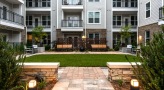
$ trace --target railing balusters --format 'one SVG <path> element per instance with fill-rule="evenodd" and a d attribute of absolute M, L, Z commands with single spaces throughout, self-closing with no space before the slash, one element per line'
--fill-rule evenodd
<path fill-rule="evenodd" d="M 82 0 L 62 0 L 62 5 L 82 5 Z"/>
<path fill-rule="evenodd" d="M 44 26 L 42 21 L 37 21 L 39 22 L 32 21 L 32 25 L 25 25 L 29 28 L 34 28 L 38 26 L 43 26 L 45 28 L 50 28 L 51 24 L 49 26 L 47 21 L 46 24 L 46 26 L 45 24 Z M 27 23 L 26 22 L 26 24 L 27 24 Z"/>
<path fill-rule="evenodd" d="M 17 23 L 18 24 L 24 25 L 24 22 L 22 21 L 24 18 L 24 17 L 16 13 L 9 10 L 3 9 L 1 6 L 0 8 L 0 19 L 6 20 Z M 22 18 L 23 18 L 23 19 L 22 20 Z"/>
<path fill-rule="evenodd" d="M 80 20 L 62 20 L 61 24 L 63 28 L 64 27 L 83 27 L 82 22 L 84 21 Z"/>

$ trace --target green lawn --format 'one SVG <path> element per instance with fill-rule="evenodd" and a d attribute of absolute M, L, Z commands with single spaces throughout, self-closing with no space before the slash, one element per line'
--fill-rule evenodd
<path fill-rule="evenodd" d="M 87 67 L 104 67 L 106 66 L 106 62 L 128 62 L 125 57 L 125 55 L 111 54 L 53 54 L 49 55 L 37 55 L 26 58 L 26 61 L 24 62 L 60 62 L 60 66 L 63 67 L 68 66 L 72 66 Z M 131 62 L 135 61 L 134 58 L 137 58 L 135 56 L 127 55 L 129 59 Z"/>

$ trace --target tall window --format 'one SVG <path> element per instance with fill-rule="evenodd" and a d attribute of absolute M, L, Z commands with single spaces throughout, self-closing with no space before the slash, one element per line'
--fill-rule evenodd
<path fill-rule="evenodd" d="M 121 7 L 121 0 L 113 0 L 113 7 Z"/>
<path fill-rule="evenodd" d="M 26 19 L 26 23 L 27 27 L 32 26 L 32 16 L 28 16 L 27 14 Z"/>
<path fill-rule="evenodd" d="M 26 3 L 27 8 L 28 7 L 32 7 L 32 0 L 27 0 Z"/>
<path fill-rule="evenodd" d="M 146 4 L 146 18 L 150 17 L 150 2 L 149 2 L 147 3 Z"/>
<path fill-rule="evenodd" d="M 100 2 L 100 0 L 89 0 L 89 2 Z"/>
<path fill-rule="evenodd" d="M 45 27 L 49 28 L 51 24 L 50 23 L 50 16 L 42 16 L 42 25 Z"/>
<path fill-rule="evenodd" d="M 137 26 L 137 16 L 131 16 L 131 23 L 132 27 L 135 26 Z"/>
<path fill-rule="evenodd" d="M 89 38 L 94 39 L 95 38 L 99 39 L 100 38 L 99 35 L 100 37 L 99 33 L 91 33 L 90 35 L 89 33 Z"/>
<path fill-rule="evenodd" d="M 42 7 L 50 7 L 50 0 L 42 0 Z"/>
<path fill-rule="evenodd" d="M 145 31 L 145 45 L 148 45 L 150 41 L 150 31 Z"/>
<path fill-rule="evenodd" d="M 88 23 L 100 23 L 100 12 L 89 12 L 88 15 L 89 19 L 88 17 Z"/>
<path fill-rule="evenodd" d="M 137 0 L 131 0 L 131 7 L 137 7 Z"/>
<path fill-rule="evenodd" d="M 121 20 L 122 22 L 121 17 L 122 16 L 113 16 L 113 24 L 114 28 L 116 26 L 121 26 Z"/>

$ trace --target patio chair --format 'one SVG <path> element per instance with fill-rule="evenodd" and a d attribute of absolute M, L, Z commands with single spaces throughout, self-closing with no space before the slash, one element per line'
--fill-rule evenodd
<path fill-rule="evenodd" d="M 29 53 L 33 54 L 33 48 L 27 48 L 27 46 L 24 46 L 25 52 L 25 53 Z"/>

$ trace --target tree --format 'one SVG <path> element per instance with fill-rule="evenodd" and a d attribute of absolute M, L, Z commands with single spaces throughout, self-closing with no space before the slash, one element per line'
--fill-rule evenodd
<path fill-rule="evenodd" d="M 47 35 L 44 31 L 43 33 L 43 27 L 41 26 L 37 26 L 39 27 L 35 27 L 32 31 L 32 35 L 36 43 L 39 43 L 39 46 L 44 46 L 42 44 L 42 40 L 44 36 L 48 36 Z"/>
<path fill-rule="evenodd" d="M 133 65 L 134 71 L 135 76 L 138 78 L 138 79 L 141 85 L 144 89 L 145 90 L 163 90 L 164 88 L 164 26 L 162 26 L 162 32 L 154 33 L 153 38 L 150 42 L 151 43 L 147 46 L 141 46 L 141 56 L 139 55 L 138 54 L 139 62 L 142 64 L 140 65 L 137 64 L 137 68 L 136 69 Z"/>
<path fill-rule="evenodd" d="M 3 90 L 8 90 L 18 85 L 18 84 L 20 80 L 20 73 L 21 75 L 24 59 L 25 61 L 24 50 L 21 48 L 24 46 L 20 45 L 15 45 L 14 47 L 9 44 L 10 43 L 4 42 L 3 43 L 2 37 L 4 36 L 0 35 L 0 89 Z M 17 56 L 17 60 L 16 58 Z"/>
<path fill-rule="evenodd" d="M 125 26 L 121 28 L 121 33 L 120 31 L 121 37 L 121 42 L 122 44 L 124 39 L 125 40 L 125 44 L 128 44 L 126 40 L 131 36 L 130 30 L 131 26 L 132 25 L 125 25 Z"/>

